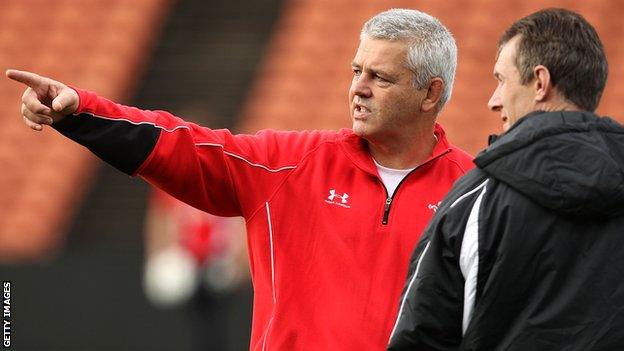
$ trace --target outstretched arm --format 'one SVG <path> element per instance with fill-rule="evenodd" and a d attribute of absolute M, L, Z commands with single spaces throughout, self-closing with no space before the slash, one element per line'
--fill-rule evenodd
<path fill-rule="evenodd" d="M 60 82 L 28 72 L 10 70 L 5 73 L 10 78 L 27 86 L 22 102 L 22 113 L 26 124 L 35 130 L 42 130 L 44 124 L 50 125 L 61 134 L 86 147 L 103 160 L 126 174 L 138 175 L 177 198 L 197 208 L 216 215 L 225 216 L 251 215 L 259 208 L 303 156 L 322 140 L 323 133 L 282 133 L 267 131 L 253 135 L 234 135 L 228 130 L 214 130 L 187 122 L 165 111 L 149 111 L 114 103 L 93 93 L 77 88 L 72 88 Z"/>
<path fill-rule="evenodd" d="M 74 113 L 77 109 L 79 105 L 79 97 L 76 91 L 62 83 L 30 72 L 10 69 L 6 71 L 6 76 L 11 79 L 27 86 L 22 97 L 21 111 L 25 124 L 34 130 L 41 131 L 44 125 L 50 125 L 55 122 L 59 122 L 67 115 Z"/>

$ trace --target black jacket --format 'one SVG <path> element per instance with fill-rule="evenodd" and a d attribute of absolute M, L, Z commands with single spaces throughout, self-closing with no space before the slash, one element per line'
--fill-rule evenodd
<path fill-rule="evenodd" d="M 474 159 L 477 167 L 458 181 L 441 205 L 414 252 L 396 323 L 390 339 L 388 350 L 624 350 L 624 128 L 609 118 L 600 118 L 589 112 L 535 112 L 523 118 Z"/>

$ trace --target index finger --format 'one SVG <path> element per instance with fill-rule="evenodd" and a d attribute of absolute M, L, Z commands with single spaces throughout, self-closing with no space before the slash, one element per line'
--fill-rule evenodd
<path fill-rule="evenodd" d="M 34 73 L 12 69 L 8 69 L 5 73 L 7 77 L 11 79 L 24 84 L 32 88 L 35 88 L 40 85 L 42 81 L 42 77 Z"/>

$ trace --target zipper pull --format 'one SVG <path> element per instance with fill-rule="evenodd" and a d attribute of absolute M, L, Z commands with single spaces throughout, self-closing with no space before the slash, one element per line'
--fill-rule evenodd
<path fill-rule="evenodd" d="M 391 204 L 393 199 L 391 198 L 393 197 L 388 197 L 386 200 L 384 208 L 384 213 L 383 217 L 382 224 L 386 225 L 388 222 L 389 213 Z"/>

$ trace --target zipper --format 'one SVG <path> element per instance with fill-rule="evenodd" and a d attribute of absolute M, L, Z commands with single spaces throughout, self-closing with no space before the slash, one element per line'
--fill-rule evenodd
<path fill-rule="evenodd" d="M 451 151 L 448 148 L 446 151 L 424 163 L 420 165 L 415 168 L 410 172 L 400 181 L 392 195 L 392 196 L 389 195 L 387 190 L 381 179 L 380 180 L 385 191 L 387 197 L 385 201 L 384 207 L 384 211 L 382 221 L 382 225 L 387 225 L 394 196 L 395 196 L 401 186 L 408 177 L 413 173 L 424 165 L 429 163 L 445 155 Z"/>
<path fill-rule="evenodd" d="M 383 217 L 382 222 L 383 225 L 387 225 L 390 209 L 391 204 L 393 199 L 392 197 L 388 197 L 386 200 L 384 208 L 384 213 Z"/>

